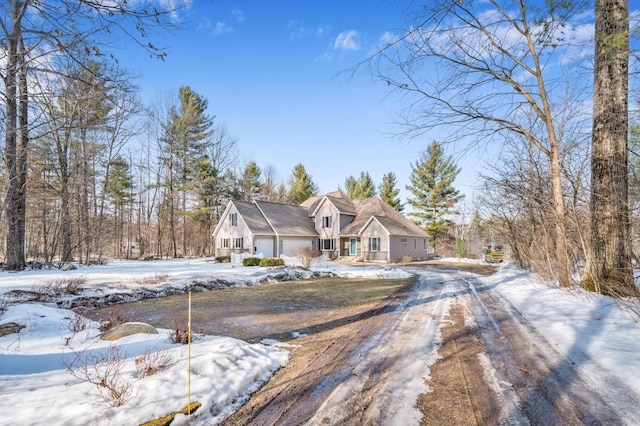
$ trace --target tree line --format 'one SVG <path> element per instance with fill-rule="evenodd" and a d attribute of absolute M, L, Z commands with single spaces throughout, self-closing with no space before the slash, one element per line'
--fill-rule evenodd
<path fill-rule="evenodd" d="M 565 287 L 578 276 L 583 286 L 610 295 L 636 294 L 631 263 L 636 240 L 634 152 L 629 162 L 629 132 L 634 142 L 634 127 L 629 125 L 629 70 L 635 68 L 628 0 L 534 2 L 491 0 L 483 2 L 435 0 L 407 12 L 409 25 L 360 65 L 409 102 L 397 118 L 409 137 L 423 136 L 435 129 L 445 129 L 443 144 L 453 140 L 502 147 L 500 157 L 484 177 L 482 217 L 511 249 L 518 264 L 544 272 Z M 28 257 L 50 262 L 72 259 L 90 262 L 106 253 L 128 256 L 135 246 L 141 255 L 176 256 L 207 253 L 211 250 L 210 231 L 228 198 L 257 198 L 297 203 L 318 190 L 302 165 L 296 166 L 288 183 L 279 182 L 275 168 L 251 163 L 236 171 L 235 137 L 207 112 L 207 100 L 185 85 L 176 96 L 162 99 L 147 109 L 137 100 L 135 87 L 109 51 L 117 39 L 129 39 L 152 57 L 163 58 L 167 53 L 148 40 L 148 33 L 173 26 L 183 3 L 151 9 L 140 3 L 17 0 L 1 5 L 5 18 L 0 22 L 2 53 L 4 164 L 2 169 L 4 257 L 6 269 L 21 270 Z M 450 184 L 438 189 L 447 196 L 430 200 L 419 189 L 428 177 L 419 169 L 438 153 L 432 144 L 428 156 L 413 164 L 409 200 L 414 219 L 434 233 L 456 225 L 436 212 L 449 212 L 459 196 Z M 346 179 L 345 191 L 355 197 L 377 193 L 398 211 L 406 207 L 399 200 L 392 171 L 376 189 L 366 171 Z M 133 151 L 126 148 L 131 140 L 147 140 Z M 584 27 L 594 28 L 592 38 L 582 38 Z M 456 164 L 450 164 L 449 175 L 456 175 Z"/>

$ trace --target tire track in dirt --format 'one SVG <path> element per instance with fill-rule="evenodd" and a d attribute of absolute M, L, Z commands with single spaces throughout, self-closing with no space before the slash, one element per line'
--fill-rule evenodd
<path fill-rule="evenodd" d="M 436 271 L 423 272 L 409 292 L 390 299 L 354 322 L 296 340 L 300 347 L 292 349 L 292 360 L 281 370 L 237 412 L 225 421 L 224 425 L 445 425 L 613 425 L 632 424 L 616 409 L 612 399 L 625 397 L 626 391 L 621 385 L 619 395 L 603 398 L 591 383 L 586 382 L 570 359 L 563 359 L 552 346 L 492 285 L 485 285 L 458 271 Z"/>
<path fill-rule="evenodd" d="M 306 345 L 325 347 L 318 353 L 301 358 L 292 350 L 292 361 L 276 374 L 266 386 L 251 397 L 249 402 L 222 424 L 228 425 L 243 425 L 358 424 L 393 424 L 382 419 L 402 418 L 419 420 L 420 414 L 415 408 L 415 396 L 426 390 L 425 377 L 437 344 L 436 335 L 447 305 L 450 289 L 443 280 L 429 281 L 422 276 L 406 294 L 386 302 L 365 318 L 343 327 L 303 338 L 297 341 L 302 347 Z M 406 377 L 406 373 L 413 376 L 416 369 L 425 373 L 416 377 Z M 412 367 L 406 363 L 419 363 Z M 305 357 L 309 363 L 303 366 Z M 404 421 L 394 424 L 408 424 Z"/>
<path fill-rule="evenodd" d="M 449 283 L 441 277 L 435 280 L 423 276 L 412 290 L 412 298 L 399 305 L 385 323 L 385 328 L 368 340 L 354 353 L 349 357 L 349 366 L 352 370 L 351 376 L 344 382 L 337 386 L 307 424 L 359 425 L 376 424 L 415 424 L 420 420 L 421 414 L 415 407 L 415 400 L 417 395 L 428 390 L 426 383 L 429 367 L 435 360 L 434 356 L 439 343 L 438 333 L 441 322 L 448 308 L 448 301 L 452 293 Z"/>
<path fill-rule="evenodd" d="M 543 425 L 611 425 L 624 424 L 623 420 L 604 400 L 600 394 L 579 376 L 576 365 L 563 359 L 552 346 L 512 305 L 490 286 L 483 285 L 474 280 L 464 279 L 469 290 L 468 296 L 462 299 L 466 304 L 466 310 L 470 315 L 466 322 L 469 333 L 479 337 L 478 360 L 484 371 L 485 378 L 498 400 L 497 405 L 500 411 L 498 424 Z"/>

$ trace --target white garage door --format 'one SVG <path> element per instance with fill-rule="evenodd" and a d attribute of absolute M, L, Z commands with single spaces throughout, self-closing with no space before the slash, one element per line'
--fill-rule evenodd
<path fill-rule="evenodd" d="M 287 256 L 293 256 L 297 255 L 297 250 L 301 248 L 313 248 L 315 240 L 305 239 L 281 239 L 282 245 L 282 253 Z"/>
<path fill-rule="evenodd" d="M 274 253 L 274 243 L 273 239 L 256 239 L 254 242 L 254 254 L 261 253 L 263 254 L 264 258 L 269 258 L 273 257 Z"/>

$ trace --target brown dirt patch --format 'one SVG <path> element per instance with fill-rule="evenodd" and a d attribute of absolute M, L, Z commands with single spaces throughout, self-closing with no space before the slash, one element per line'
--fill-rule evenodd
<path fill-rule="evenodd" d="M 461 425 L 499 424 L 499 413 L 495 408 L 497 404 L 492 392 L 483 379 L 483 371 L 478 361 L 477 355 L 481 350 L 481 341 L 477 335 L 477 329 L 465 325 L 464 309 L 460 304 L 451 306 L 448 317 L 444 320 L 450 322 L 441 329 L 443 344 L 438 352 L 441 357 L 431 368 L 431 379 L 428 383 L 433 392 L 420 395 L 417 402 L 417 406 L 424 415 L 421 425 Z"/>
<path fill-rule="evenodd" d="M 213 335 L 223 335 L 254 342 L 270 337 L 285 342 L 301 336 L 339 327 L 360 319 L 362 314 L 372 310 L 391 294 L 408 290 L 410 279 L 348 279 L 322 278 L 310 280 L 280 282 L 242 288 L 236 288 L 192 294 L 192 325 L 194 332 Z M 85 315 L 94 320 L 107 319 L 115 314 L 130 321 L 143 321 L 160 328 L 186 328 L 188 316 L 188 295 L 177 295 L 106 307 L 89 312 Z"/>

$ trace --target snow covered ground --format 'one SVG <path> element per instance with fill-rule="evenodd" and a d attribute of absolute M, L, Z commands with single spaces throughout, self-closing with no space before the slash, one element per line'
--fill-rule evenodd
<path fill-rule="evenodd" d="M 80 352 L 83 356 L 104 353 L 113 343 L 98 339 L 97 324 L 91 323 L 87 329 L 77 333 L 70 332 L 68 325 L 73 312 L 59 307 L 69 305 L 68 300 L 53 299 L 49 302 L 26 302 L 32 290 L 78 276 L 83 281 L 81 296 L 99 299 L 107 295 L 130 295 L 133 301 L 142 290 L 159 295 L 184 292 L 188 286 L 211 285 L 214 278 L 226 286 L 255 285 L 272 280 L 281 270 L 210 263 L 204 259 L 179 259 L 163 261 L 113 261 L 103 266 L 84 267 L 74 271 L 44 270 L 15 273 L 0 272 L 0 307 L 7 305 L 6 311 L 0 315 L 0 324 L 14 322 L 25 326 L 20 333 L 0 337 L 0 425 L 33 424 L 62 425 L 106 425 L 137 424 L 163 416 L 186 406 L 189 399 L 204 404 L 198 411 L 199 423 L 214 424 L 237 408 L 288 359 L 285 345 L 250 344 L 223 336 L 207 336 L 196 339 L 191 347 L 190 370 L 186 346 L 168 343 L 169 330 L 160 330 L 158 335 L 137 334 L 114 342 L 127 354 L 122 376 L 132 383 L 130 400 L 116 408 L 100 398 L 99 387 L 74 378 L 65 367 Z M 600 377 L 615 377 L 640 396 L 640 325 L 627 314 L 619 310 L 611 299 L 590 294 L 581 291 L 549 288 L 533 275 L 505 264 L 497 273 L 481 280 L 493 284 L 557 349 L 565 358 L 575 360 L 582 375 L 595 381 L 594 385 L 607 386 L 607 380 L 599 381 Z M 354 266 L 329 263 L 328 267 L 313 272 L 339 276 L 392 278 L 410 275 L 398 267 Z M 165 351 L 171 361 L 168 369 L 143 378 L 137 378 L 135 360 L 152 351 Z M 311 277 L 312 272 L 288 270 L 291 278 Z M 186 416 L 178 415 L 174 424 L 186 424 Z"/>
<path fill-rule="evenodd" d="M 68 325 L 74 314 L 69 310 L 57 308 L 61 301 L 68 305 L 72 297 L 101 298 L 107 295 L 129 295 L 128 300 L 135 300 L 141 291 L 151 291 L 159 295 L 184 292 L 189 287 L 215 280 L 229 286 L 247 286 L 275 280 L 273 273 L 281 274 L 281 270 L 213 263 L 203 259 L 180 259 L 148 262 L 138 261 L 114 261 L 102 266 L 82 267 L 74 271 L 44 270 L 29 270 L 18 273 L 0 272 L 0 304 L 8 308 L 0 317 L 0 324 L 15 323 L 25 326 L 19 334 L 10 334 L 0 338 L 0 425 L 110 425 L 137 424 L 164 416 L 187 406 L 188 401 L 200 401 L 203 405 L 196 413 L 202 423 L 213 423 L 227 416 L 240 405 L 289 359 L 288 352 L 279 345 L 250 344 L 229 337 L 209 336 L 195 339 L 191 349 L 190 369 L 189 371 L 187 346 L 171 344 L 168 339 L 170 330 L 159 330 L 159 334 L 137 334 L 112 342 L 99 339 L 98 323 L 89 323 L 87 329 L 74 334 Z M 99 387 L 74 378 L 65 367 L 79 354 L 92 356 L 107 351 L 111 345 L 120 346 L 127 359 L 121 375 L 132 382 L 132 394 L 125 404 L 114 407 L 99 395 Z M 32 291 L 51 287 L 71 278 L 79 278 L 83 289 L 80 295 L 52 299 L 50 303 L 14 303 L 33 296 Z M 136 376 L 135 359 L 148 352 L 167 351 L 172 365 L 166 370 L 139 380 Z M 338 265 L 315 272 L 355 277 L 407 277 L 408 273 L 383 267 L 353 267 Z M 289 270 L 288 274 L 295 278 L 307 278 L 313 276 L 309 271 Z M 188 418 L 179 414 L 173 424 L 184 424 Z"/>

